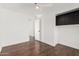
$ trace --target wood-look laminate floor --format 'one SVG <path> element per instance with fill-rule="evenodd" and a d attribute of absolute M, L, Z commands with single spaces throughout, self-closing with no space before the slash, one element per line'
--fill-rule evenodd
<path fill-rule="evenodd" d="M 1 56 L 79 56 L 79 50 L 69 47 L 59 44 L 58 44 L 54 47 L 42 42 L 35 40 L 36 41 L 31 41 L 18 44 L 5 47 L 3 47 L 1 54 Z"/>

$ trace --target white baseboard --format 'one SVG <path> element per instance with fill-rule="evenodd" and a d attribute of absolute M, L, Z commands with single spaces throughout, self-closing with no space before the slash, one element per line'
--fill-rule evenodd
<path fill-rule="evenodd" d="M 55 47 L 57 44 L 58 43 L 54 43 L 53 46 Z"/>

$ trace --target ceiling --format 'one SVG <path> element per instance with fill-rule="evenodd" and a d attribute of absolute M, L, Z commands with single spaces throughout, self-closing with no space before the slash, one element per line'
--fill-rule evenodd
<path fill-rule="evenodd" d="M 30 12 L 36 12 L 35 8 L 35 4 L 33 3 L 0 3 L 0 7 L 3 8 L 14 11 L 27 13 L 28 12 L 32 13 Z M 46 10 L 48 8 L 52 6 L 52 4 L 50 3 L 38 3 L 38 5 L 39 5 L 41 10 Z"/>
<path fill-rule="evenodd" d="M 52 9 L 51 11 L 53 11 L 59 13 L 60 11 L 63 11 L 64 8 L 66 10 L 68 9 L 69 10 L 72 7 L 73 10 L 73 6 L 75 8 L 79 7 L 79 4 L 76 3 L 76 4 L 72 4 L 70 3 L 68 4 L 68 3 L 62 3 L 61 4 L 60 3 L 58 4 L 57 2 L 55 5 L 54 3 L 38 3 L 39 6 L 40 6 L 40 10 L 37 10 L 35 9 L 35 4 L 34 3 L 0 3 L 0 8 L 7 9 L 7 10 L 10 10 L 10 11 L 17 12 L 17 13 L 23 13 L 23 14 L 36 14 L 36 13 L 42 13 L 46 11 L 47 12 L 49 10 L 50 11 L 50 9 Z M 70 7 L 68 8 L 68 7 Z M 65 6 L 65 7 L 64 6 Z M 52 7 L 52 8 L 51 8 Z M 63 9 L 62 8 L 63 8 Z"/>
<path fill-rule="evenodd" d="M 50 10 L 50 8 L 54 5 L 51 3 L 38 3 L 38 4 L 40 7 L 40 9 L 38 10 L 35 9 L 35 3 L 0 3 L 0 8 L 4 9 L 5 10 L 12 11 L 10 12 L 15 12 L 21 14 L 29 16 L 27 17 L 32 19 L 36 17 L 41 17 L 44 13 L 45 11 Z"/>

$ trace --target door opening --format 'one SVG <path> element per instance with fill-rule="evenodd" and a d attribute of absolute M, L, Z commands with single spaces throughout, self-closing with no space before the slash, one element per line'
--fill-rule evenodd
<path fill-rule="evenodd" d="M 39 19 L 35 20 L 35 40 L 41 40 L 41 21 L 42 20 Z"/>

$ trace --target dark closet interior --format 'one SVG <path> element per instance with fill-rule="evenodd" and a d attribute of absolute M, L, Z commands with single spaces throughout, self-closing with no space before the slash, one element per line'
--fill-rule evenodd
<path fill-rule="evenodd" d="M 79 24 L 79 9 L 77 9 L 75 10 L 70 11 L 57 15 L 56 16 L 56 26 L 65 25 L 70 25 Z"/>

